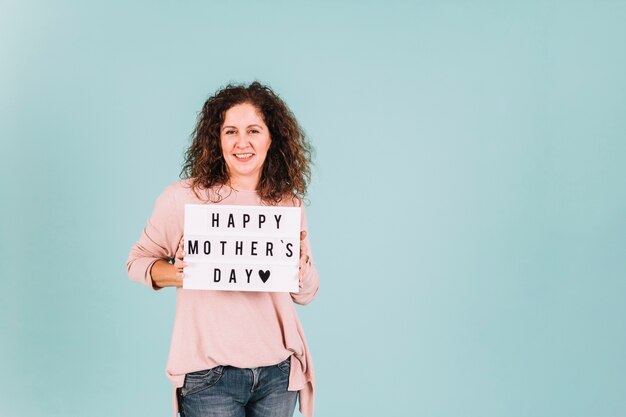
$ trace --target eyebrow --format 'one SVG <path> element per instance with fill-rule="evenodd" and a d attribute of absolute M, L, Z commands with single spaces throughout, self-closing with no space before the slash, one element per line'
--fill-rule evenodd
<path fill-rule="evenodd" d="M 251 127 L 255 126 L 261 129 L 263 128 L 259 125 L 255 124 L 252 124 L 247 126 L 248 128 Z M 225 126 L 221 129 L 223 130 L 227 128 L 232 128 L 236 129 L 236 127 L 234 126 Z"/>

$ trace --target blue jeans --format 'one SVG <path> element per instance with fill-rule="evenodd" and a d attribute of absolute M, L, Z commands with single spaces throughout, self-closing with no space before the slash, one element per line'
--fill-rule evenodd
<path fill-rule="evenodd" d="M 186 374 L 183 387 L 177 389 L 180 417 L 293 417 L 298 391 L 287 391 L 289 377 L 291 356 L 283 361 L 275 365 L 253 368 L 239 368 L 228 366 L 219 366 L 209 369 Z"/>

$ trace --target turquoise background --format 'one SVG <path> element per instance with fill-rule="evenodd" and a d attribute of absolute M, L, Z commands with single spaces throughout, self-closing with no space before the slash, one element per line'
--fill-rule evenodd
<path fill-rule="evenodd" d="M 160 190 L 177 178 L 197 113 L 208 96 L 226 83 L 259 80 L 274 88 L 294 111 L 317 150 L 308 214 L 312 247 L 322 280 L 317 300 L 299 310 L 314 359 L 317 378 L 316 416 L 529 417 L 626 416 L 626 1 L 469 2 L 453 1 L 353 1 L 347 2 L 261 1 L 58 2 L 0 1 L 1 235 L 1 341 L 0 416 L 171 416 L 171 393 L 165 370 L 174 313 L 174 289 L 156 293 L 128 280 L 124 263 L 131 245 L 138 239 Z"/>

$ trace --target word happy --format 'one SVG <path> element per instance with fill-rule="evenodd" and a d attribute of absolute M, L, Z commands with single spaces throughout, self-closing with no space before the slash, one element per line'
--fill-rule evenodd
<path fill-rule="evenodd" d="M 227 228 L 236 228 L 240 226 L 244 229 L 248 228 L 248 223 L 252 222 L 252 216 L 247 213 L 242 213 L 241 218 L 237 223 L 234 213 L 230 213 L 227 217 Z M 221 213 L 211 213 L 211 218 L 210 223 L 212 228 L 220 228 L 220 219 L 224 220 L 220 214 Z M 264 214 L 258 214 L 255 220 L 254 225 L 258 224 L 258 228 L 261 229 L 265 226 L 269 226 L 272 224 L 265 225 L 268 217 Z M 280 228 L 280 223 L 282 216 L 281 214 L 277 215 L 273 215 L 275 222 L 277 231 Z"/>

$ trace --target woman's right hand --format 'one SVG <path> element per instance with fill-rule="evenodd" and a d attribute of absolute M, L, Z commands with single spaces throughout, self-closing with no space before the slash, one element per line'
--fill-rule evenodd
<path fill-rule="evenodd" d="M 154 263 L 151 269 L 151 275 L 153 283 L 153 287 L 160 288 L 169 286 L 182 287 L 183 275 L 183 268 L 188 265 L 183 260 L 185 254 L 184 251 L 184 237 L 182 237 L 179 243 L 173 265 L 164 259 L 160 259 Z"/>
<path fill-rule="evenodd" d="M 183 269 L 187 264 L 183 260 L 185 255 L 184 250 L 184 237 L 182 237 L 179 243 L 177 251 L 175 255 L 174 262 L 174 266 L 176 269 L 176 278 L 180 280 L 180 286 L 182 286 L 183 273 Z"/>

